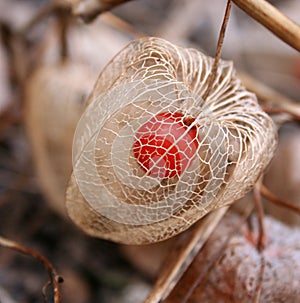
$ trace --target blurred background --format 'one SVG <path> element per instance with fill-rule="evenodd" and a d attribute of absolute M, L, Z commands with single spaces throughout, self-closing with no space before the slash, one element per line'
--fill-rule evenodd
<path fill-rule="evenodd" d="M 99 17 L 93 22 L 87 25 L 65 12 L 58 15 L 43 18 L 25 34 L 22 41 L 14 36 L 13 32 L 23 30 L 36 13 L 51 2 L 44 0 L 0 0 L 0 19 L 1 29 L 0 52 L 0 225 L 1 235 L 36 249 L 48 257 L 66 281 L 62 285 L 62 302 L 83 303 L 89 302 L 120 303 L 142 302 L 149 291 L 167 249 L 160 250 L 160 245 L 145 249 L 141 255 L 133 248 L 125 248 L 113 243 L 88 237 L 75 227 L 67 217 L 64 206 L 64 193 L 71 170 L 71 150 L 73 133 L 88 96 L 100 71 L 128 42 L 142 34 L 163 37 L 178 45 L 195 48 L 210 56 L 214 56 L 226 1 L 214 0 L 139 0 L 126 3 Z M 233 6 L 221 58 L 233 61 L 237 70 L 248 74 L 295 101 L 300 99 L 300 54 L 281 41 L 234 5 Z M 46 272 L 38 263 L 15 252 L 0 247 L 0 303 L 29 302 L 43 302 L 41 290 L 47 279 Z M 300 132 L 298 123 L 288 122 L 280 130 L 280 145 L 276 156 L 265 178 L 266 184 L 280 197 L 300 204 Z M 295 21 L 300 24 L 300 2 L 296 0 L 276 0 L 270 2 Z M 296 226 L 300 225 L 299 219 L 270 206 L 275 216 Z M 62 48 L 62 41 L 66 41 L 66 48 Z"/>

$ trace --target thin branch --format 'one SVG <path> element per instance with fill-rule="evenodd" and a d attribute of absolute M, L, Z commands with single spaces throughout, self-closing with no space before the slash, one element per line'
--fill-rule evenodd
<path fill-rule="evenodd" d="M 61 303 L 60 296 L 59 283 L 63 283 L 63 278 L 57 274 L 56 270 L 48 260 L 48 259 L 38 252 L 34 250 L 21 245 L 18 243 L 10 240 L 1 236 L 0 237 L 0 245 L 3 247 L 9 248 L 20 252 L 24 254 L 32 257 L 36 259 L 42 263 L 48 272 L 48 274 L 50 278 L 50 284 L 52 284 L 53 288 L 54 303 Z M 49 286 L 49 283 L 45 284 Z"/>
<path fill-rule="evenodd" d="M 262 108 L 266 113 L 271 115 L 272 114 L 288 114 L 290 116 L 289 119 L 290 120 L 300 121 L 300 115 L 298 115 L 295 113 L 288 110 L 284 108 L 280 108 L 266 107 L 262 106 Z"/>
<path fill-rule="evenodd" d="M 72 7 L 72 11 L 74 15 L 80 17 L 85 22 L 91 22 L 100 14 L 104 12 L 108 11 L 121 4 L 127 2 L 132 1 L 130 0 L 80 0 L 82 1 L 77 1 L 73 3 Z"/>
<path fill-rule="evenodd" d="M 231 6 L 231 0 L 228 0 L 221 28 L 218 40 L 216 53 L 212 69 L 208 81 L 208 85 L 206 90 L 203 95 L 204 100 L 208 97 L 210 93 L 217 74 L 217 70 L 219 63 L 221 55 L 221 52 L 225 35 L 225 33 L 227 26 L 230 14 Z"/>
<path fill-rule="evenodd" d="M 300 207 L 290 202 L 286 201 L 280 199 L 267 188 L 262 184 L 261 184 L 259 189 L 262 195 L 263 196 L 271 202 L 281 207 L 284 207 L 294 211 L 295 212 L 300 215 Z"/>
<path fill-rule="evenodd" d="M 266 263 L 265 258 L 263 254 L 264 253 L 260 253 L 260 269 L 258 282 L 258 286 L 256 290 L 256 292 L 253 303 L 259 303 L 261 298 L 261 295 L 263 283 L 263 278 L 265 271 Z"/>
<path fill-rule="evenodd" d="M 25 91 L 23 85 L 28 73 L 28 65 L 26 60 L 24 60 L 24 54 L 27 51 L 26 46 L 26 36 L 35 26 L 44 21 L 45 18 L 53 14 L 56 14 L 60 16 L 70 13 L 70 9 L 64 6 L 56 4 L 51 3 L 51 4 L 44 6 L 40 9 L 37 12 L 28 22 L 19 29 L 13 31 L 7 27 L 0 23 L 1 31 L 5 34 L 5 38 L 9 38 L 8 45 L 9 49 L 9 53 L 11 57 L 11 64 L 13 71 L 14 80 L 21 89 L 21 91 Z M 65 45 L 62 45 L 62 57 L 66 49 Z M 64 30 L 62 27 L 62 36 Z M 61 40 L 64 41 L 63 37 Z"/>
<path fill-rule="evenodd" d="M 3 44 L 6 48 L 9 61 L 10 69 L 10 74 L 11 72 L 10 78 L 12 89 L 15 87 L 21 87 L 26 74 L 27 64 L 26 60 L 24 60 L 25 44 L 23 38 L 16 35 L 14 31 L 10 27 L 10 26 L 4 23 L 0 22 L 0 27 L 1 35 L 3 42 Z"/>
<path fill-rule="evenodd" d="M 69 11 L 63 10 L 61 10 L 57 12 L 58 27 L 59 40 L 60 42 L 60 58 L 61 62 L 65 62 L 68 57 L 69 52 L 68 47 L 67 35 L 69 23 Z"/>
<path fill-rule="evenodd" d="M 300 52 L 300 26 L 285 15 L 265 0 L 232 0 L 236 5 L 261 24 L 267 28 L 278 37 L 285 42 Z"/>
<path fill-rule="evenodd" d="M 238 75 L 242 82 L 246 87 L 250 91 L 254 92 L 259 100 L 264 111 L 269 114 L 287 114 L 291 117 L 288 118 L 299 121 L 300 119 L 300 103 L 293 100 L 278 92 L 274 89 L 259 81 L 255 79 L 249 75 L 244 73 L 239 73 Z"/>
<path fill-rule="evenodd" d="M 259 233 L 257 243 L 257 248 L 260 253 L 263 249 L 264 249 L 265 245 L 266 238 L 264 224 L 264 213 L 262 203 L 261 195 L 260 191 L 259 184 L 257 184 L 254 186 L 253 193 L 253 198 L 257 212 L 258 222 L 259 229 Z"/>
<path fill-rule="evenodd" d="M 3 45 L 6 52 L 6 56 L 8 60 L 8 65 L 10 68 L 9 73 L 10 71 L 9 79 L 10 77 L 10 83 L 12 87 L 13 87 L 16 81 L 16 73 L 14 64 L 14 60 L 12 42 L 13 32 L 11 28 L 7 23 L 3 22 L 0 19 L 0 41 L 1 45 Z"/>
<path fill-rule="evenodd" d="M 298 101 L 293 100 L 278 92 L 274 89 L 259 81 L 255 79 L 249 75 L 244 73 L 239 73 L 238 75 L 242 82 L 246 87 L 250 91 L 254 92 L 257 96 L 259 100 L 266 104 L 266 106 L 271 107 L 275 109 L 280 109 L 296 118 L 300 117 L 300 106 Z"/>

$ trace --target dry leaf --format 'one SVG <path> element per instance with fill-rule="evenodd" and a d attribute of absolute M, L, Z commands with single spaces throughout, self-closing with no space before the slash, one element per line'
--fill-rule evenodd
<path fill-rule="evenodd" d="M 298 302 L 300 295 L 300 236 L 299 229 L 292 229 L 268 217 L 264 218 L 267 235 L 267 244 L 261 255 L 256 248 L 255 241 L 258 230 L 257 221 L 253 222 L 253 235 L 245 224 L 241 227 L 239 217 L 231 213 L 217 228 L 205 247 L 198 255 L 184 276 L 164 303 L 200 302 L 207 303 L 244 303 L 260 302 L 265 303 L 286 302 Z M 231 237 L 232 230 L 237 230 L 236 234 Z M 231 240 L 226 244 L 228 236 Z"/>

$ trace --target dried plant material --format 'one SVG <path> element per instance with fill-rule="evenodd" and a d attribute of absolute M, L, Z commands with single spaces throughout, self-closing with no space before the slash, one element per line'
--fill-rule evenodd
<path fill-rule="evenodd" d="M 160 241 L 171 237 L 185 230 L 206 214 L 218 208 L 229 204 L 241 197 L 251 188 L 272 158 L 276 145 L 276 129 L 271 119 L 261 110 L 254 95 L 246 91 L 236 76 L 231 62 L 221 61 L 217 70 L 217 75 L 206 101 L 202 98 L 207 87 L 214 60 L 193 49 L 185 49 L 158 38 L 144 38 L 131 43 L 113 59 L 100 75 L 89 100 L 89 105 L 82 116 L 77 128 L 73 146 L 73 166 L 74 170 L 66 195 L 66 203 L 70 217 L 85 231 L 91 235 L 124 243 L 143 244 Z"/>
<path fill-rule="evenodd" d="M 53 208 L 61 214 L 65 214 L 64 199 L 64 194 L 68 176 L 72 170 L 71 155 L 72 140 L 76 125 L 82 112 L 85 100 L 92 87 L 94 75 L 86 66 L 73 63 L 67 63 L 41 67 L 28 79 L 26 87 L 26 122 L 38 175 L 41 185 Z"/>
<path fill-rule="evenodd" d="M 261 302 L 265 303 L 284 302 L 298 302 L 300 295 L 299 283 L 300 279 L 300 234 L 298 229 L 292 229 L 268 217 L 264 218 L 267 234 L 267 244 L 263 252 L 259 253 L 256 247 L 256 241 L 258 230 L 257 222 L 253 221 L 253 231 L 249 230 L 246 225 L 240 227 L 237 215 L 231 214 L 219 225 L 203 250 L 198 255 L 184 276 L 164 303 L 202 302 L 209 303 L 236 303 Z M 226 243 L 227 239 L 234 229 L 239 231 Z"/>
<path fill-rule="evenodd" d="M 52 286 L 53 290 L 53 302 L 56 303 L 60 303 L 61 301 L 60 291 L 59 287 L 59 283 L 63 283 L 63 278 L 58 275 L 55 269 L 45 256 L 34 250 L 24 246 L 18 243 L 8 239 L 1 236 L 0 237 L 0 246 L 11 249 L 32 257 L 39 261 L 44 266 L 48 273 L 50 279 L 47 284 L 44 285 L 43 292 L 44 299 L 45 303 L 47 301 L 46 290 L 48 286 Z"/>
<path fill-rule="evenodd" d="M 285 200 L 283 200 L 279 198 L 273 193 L 263 185 L 261 184 L 259 187 L 260 192 L 262 196 L 263 196 L 270 201 L 275 204 L 281 207 L 284 207 L 292 211 L 296 214 L 300 215 L 300 207 L 295 204 Z"/>
<path fill-rule="evenodd" d="M 65 0 L 68 2 L 72 5 L 72 7 L 74 15 L 81 17 L 84 21 L 89 22 L 91 21 L 100 14 L 106 11 L 108 11 L 117 6 L 125 2 L 131 1 L 129 0 Z"/>
<path fill-rule="evenodd" d="M 162 269 L 160 274 L 156 282 L 144 303 L 158 303 L 167 297 L 192 262 L 199 251 L 203 246 L 221 220 L 228 209 L 227 207 L 223 207 L 208 215 L 197 223 L 185 233 L 179 239 L 171 253 L 170 253 L 167 261 Z"/>
<path fill-rule="evenodd" d="M 109 12 L 105 12 L 107 13 L 102 14 L 101 19 L 103 21 L 107 24 L 127 34 L 131 35 L 136 38 L 139 38 L 147 36 L 142 32 L 140 31 L 132 25 L 121 18 Z"/>
<path fill-rule="evenodd" d="M 264 0 L 234 0 L 232 1 L 247 13 L 253 18 L 270 30 L 277 36 L 285 42 L 299 51 L 300 51 L 300 26 L 296 23 L 283 14 L 268 2 Z"/>
<path fill-rule="evenodd" d="M 239 73 L 239 76 L 244 84 L 248 90 L 254 92 L 257 96 L 262 105 L 265 109 L 275 113 L 285 113 L 294 118 L 299 119 L 300 115 L 300 105 L 296 102 L 278 92 L 250 76 L 244 73 Z M 285 118 L 286 120 L 289 118 Z"/>
<path fill-rule="evenodd" d="M 234 0 L 233 2 L 252 17 L 275 34 L 277 36 L 285 42 L 296 49 L 300 51 L 300 26 L 278 10 L 265 0 Z M 89 22 L 91 21 L 100 14 L 113 8 L 118 5 L 130 0 L 65 0 L 72 5 L 73 12 L 76 16 L 80 16 L 84 21 Z"/>
<path fill-rule="evenodd" d="M 112 53 L 116 53 L 120 48 L 127 44 L 129 39 L 124 35 L 113 30 L 104 24 L 100 19 L 88 27 L 75 23 L 71 23 L 67 30 L 68 57 L 65 64 L 59 64 L 60 54 L 60 41 L 56 24 L 51 23 L 40 46 L 34 53 L 35 64 L 41 65 L 26 82 L 27 98 L 27 109 L 25 113 L 27 127 L 32 145 L 34 156 L 33 157 L 42 188 L 54 209 L 65 215 L 64 199 L 66 186 L 72 169 L 72 142 L 76 125 L 84 109 L 84 104 L 91 90 L 99 69 L 103 67 L 109 60 Z M 101 48 L 101 55 L 98 54 Z"/>
<path fill-rule="evenodd" d="M 6 111 L 10 104 L 12 94 L 10 90 L 9 76 L 9 68 L 7 62 L 7 56 L 6 56 L 4 48 L 1 42 L 0 40 L 0 92 L 1 90 L 0 99 L 0 118 L 5 111 Z M 1 32 L 0 34 L 0 39 L 1 37 Z"/>
<path fill-rule="evenodd" d="M 279 146 L 274 158 L 271 163 L 264 177 L 264 183 L 267 187 L 270 190 L 280 199 L 291 202 L 296 206 L 300 207 L 300 202 L 299 198 L 300 194 L 300 190 L 299 186 L 300 182 L 300 169 L 299 165 L 300 161 L 300 133 L 299 126 L 295 124 L 288 124 L 281 127 Z M 284 222 L 287 224 L 300 226 L 300 218 L 299 214 L 293 212 L 293 211 L 279 207 L 270 202 L 266 201 L 265 206 L 267 213 Z"/>
<path fill-rule="evenodd" d="M 88 65 L 91 70 L 95 72 L 95 77 L 97 77 L 99 70 L 107 64 L 111 58 L 112 54 L 116 54 L 120 49 L 127 45 L 130 40 L 128 36 L 115 30 L 103 20 L 99 19 L 92 24 L 87 26 L 75 21 L 70 21 L 69 27 L 67 29 L 67 38 L 68 58 L 70 61 Z M 56 23 L 51 23 L 48 27 L 42 42 L 36 51 L 36 57 L 40 60 L 39 64 L 54 64 L 60 60 L 60 54 L 61 40 L 59 36 L 59 28 Z"/>

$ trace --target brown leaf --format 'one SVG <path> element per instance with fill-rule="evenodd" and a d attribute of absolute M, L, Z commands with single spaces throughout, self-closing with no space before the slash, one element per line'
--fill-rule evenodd
<path fill-rule="evenodd" d="M 285 302 L 298 302 L 300 295 L 300 236 L 299 229 L 292 229 L 266 216 L 265 221 L 267 236 L 267 244 L 261 255 L 256 248 L 256 240 L 258 229 L 256 219 L 253 223 L 253 233 L 250 232 L 246 225 L 239 226 L 240 220 L 238 216 L 231 213 L 223 221 L 215 231 L 205 247 L 198 255 L 184 276 L 164 303 L 184 303 L 188 302 L 237 303 L 260 302 L 264 303 Z M 231 237 L 229 243 L 225 241 L 235 227 L 238 233 Z"/>

